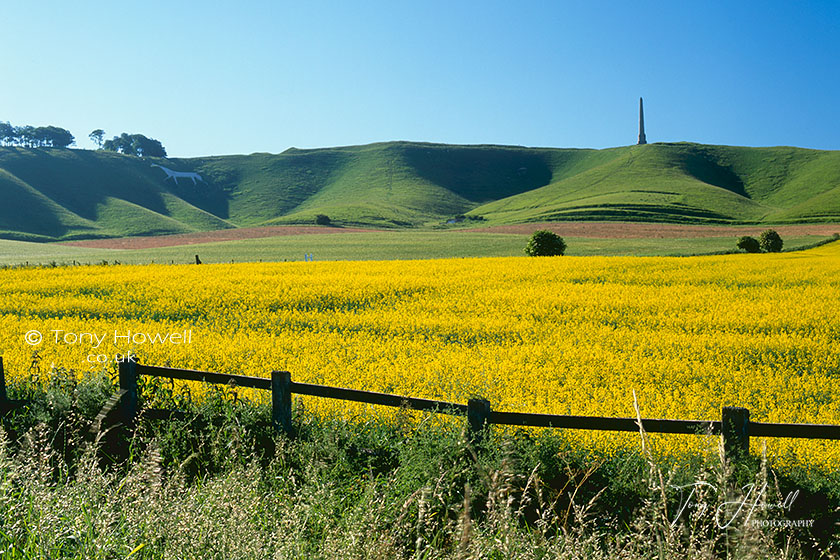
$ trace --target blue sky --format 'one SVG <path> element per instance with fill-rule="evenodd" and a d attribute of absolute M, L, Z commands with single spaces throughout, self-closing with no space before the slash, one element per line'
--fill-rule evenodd
<path fill-rule="evenodd" d="M 123 132 L 141 133 L 161 141 L 172 157 L 282 151 L 289 147 L 322 147 L 394 140 L 602 148 L 636 143 L 638 97 L 645 97 L 647 141 L 678 141 L 755 146 L 787 145 L 840 150 L 840 1 L 817 2 L 493 2 L 299 2 L 3 2 L 0 7 L 4 49 L 0 55 L 0 121 L 38 126 L 50 124 L 70 129 L 83 149 L 92 147 L 87 133 L 101 127 L 109 137 Z"/>

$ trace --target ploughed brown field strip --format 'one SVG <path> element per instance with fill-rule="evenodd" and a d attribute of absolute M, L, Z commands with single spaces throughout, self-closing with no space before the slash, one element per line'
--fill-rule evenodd
<path fill-rule="evenodd" d="M 241 228 L 182 234 L 86 240 L 67 242 L 61 244 L 81 247 L 111 249 L 143 249 L 196 244 L 292 235 L 313 234 L 353 233 L 377 232 L 382 230 L 354 228 L 344 228 L 324 226 L 267 226 L 263 227 Z"/>
<path fill-rule="evenodd" d="M 564 236 L 616 239 L 627 238 L 685 238 L 757 235 L 771 226 L 708 226 L 642 223 L 592 222 L 552 222 L 544 223 L 522 224 L 451 230 L 451 232 L 492 233 L 528 235 L 539 229 L 547 229 Z M 74 241 L 62 244 L 82 247 L 110 249 L 143 249 L 260 238 L 293 235 L 383 232 L 392 230 L 385 230 L 320 226 L 268 226 L 264 227 L 240 228 L 183 234 Z M 840 224 L 804 224 L 772 226 L 783 237 L 808 235 L 827 236 L 840 232 Z"/>
<path fill-rule="evenodd" d="M 756 236 L 768 229 L 774 229 L 782 236 L 801 236 L 806 235 L 829 236 L 835 233 L 840 233 L 840 224 L 807 224 L 770 226 L 766 225 L 744 226 L 716 226 L 640 223 L 604 222 L 552 222 L 545 223 L 506 225 L 469 229 L 463 231 L 490 233 L 530 234 L 539 229 L 547 229 L 562 236 L 575 237 L 604 238 L 676 238 L 721 237 L 751 235 Z"/>

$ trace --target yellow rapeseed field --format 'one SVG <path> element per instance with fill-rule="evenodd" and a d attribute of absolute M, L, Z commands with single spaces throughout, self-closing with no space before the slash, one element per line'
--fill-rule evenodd
<path fill-rule="evenodd" d="M 82 372 L 130 353 L 146 364 L 265 376 L 273 369 L 289 369 L 295 380 L 465 402 L 472 395 L 485 396 L 497 410 L 633 417 L 634 390 L 644 417 L 719 419 L 721 405 L 748 407 L 754 420 L 840 424 L 840 243 L 801 253 L 680 258 L 591 257 L 466 259 L 422 261 L 280 263 L 185 266 L 101 266 L 0 270 L 0 346 L 9 379 L 30 374 L 36 350 L 42 376 L 54 365 Z M 840 443 L 804 440 L 768 440 L 771 455 L 811 465 L 837 465 Z M 664 452 L 709 447 L 708 437 L 663 435 L 655 444 Z M 638 436 L 580 432 L 571 435 L 586 443 L 608 447 L 638 444 Z M 309 399 L 306 407 L 328 409 L 339 404 Z"/>

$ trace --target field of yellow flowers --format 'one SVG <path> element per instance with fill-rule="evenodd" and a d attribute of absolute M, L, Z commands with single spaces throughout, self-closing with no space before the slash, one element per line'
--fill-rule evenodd
<path fill-rule="evenodd" d="M 275 369 L 290 370 L 294 380 L 464 402 L 475 394 L 489 399 L 496 410 L 634 417 L 634 391 L 644 418 L 718 419 L 723 405 L 748 407 L 754 420 L 840 424 L 840 243 L 801 253 L 680 258 L 596 257 L 459 259 L 423 261 L 274 263 L 186 266 L 96 266 L 0 270 L 0 346 L 8 378 L 49 373 L 51 365 L 81 371 L 113 367 L 115 357 L 134 355 L 141 363 L 263 376 Z M 799 440 L 768 440 L 768 454 L 813 465 L 836 465 L 840 457 L 839 443 Z M 697 450 L 711 442 L 700 436 L 660 436 L 654 446 L 662 451 Z M 587 444 L 606 446 L 638 445 L 638 436 L 580 432 L 569 435 Z M 338 403 L 307 399 L 306 407 L 327 410 Z M 350 413 L 380 413 L 360 406 Z"/>

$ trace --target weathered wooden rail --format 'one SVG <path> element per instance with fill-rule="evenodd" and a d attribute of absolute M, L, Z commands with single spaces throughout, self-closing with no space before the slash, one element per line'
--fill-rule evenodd
<path fill-rule="evenodd" d="M 270 378 L 255 377 L 143 365 L 132 362 L 119 363 L 119 389 L 104 406 L 94 423 L 94 429 L 98 431 L 106 424 L 118 422 L 130 428 L 135 424 L 138 412 L 138 379 L 142 375 L 169 378 L 175 380 L 188 380 L 271 391 L 273 425 L 280 432 L 293 436 L 295 432 L 292 420 L 292 394 L 304 395 L 455 415 L 466 415 L 471 435 L 475 440 L 480 440 L 482 433 L 491 424 L 517 426 L 628 432 L 639 432 L 640 426 L 648 433 L 687 434 L 713 434 L 722 436 L 726 457 L 736 458 L 748 455 L 750 437 L 777 437 L 840 440 L 840 425 L 775 423 L 754 422 L 749 419 L 749 410 L 737 407 L 722 407 L 721 420 L 685 420 L 580 416 L 494 411 L 489 401 L 479 398 L 470 399 L 466 405 L 444 401 L 297 382 L 293 382 L 288 371 L 273 371 Z M 4 413 L 11 409 L 22 405 L 24 401 L 12 401 L 7 398 L 2 357 L 0 357 L 0 409 Z"/>

